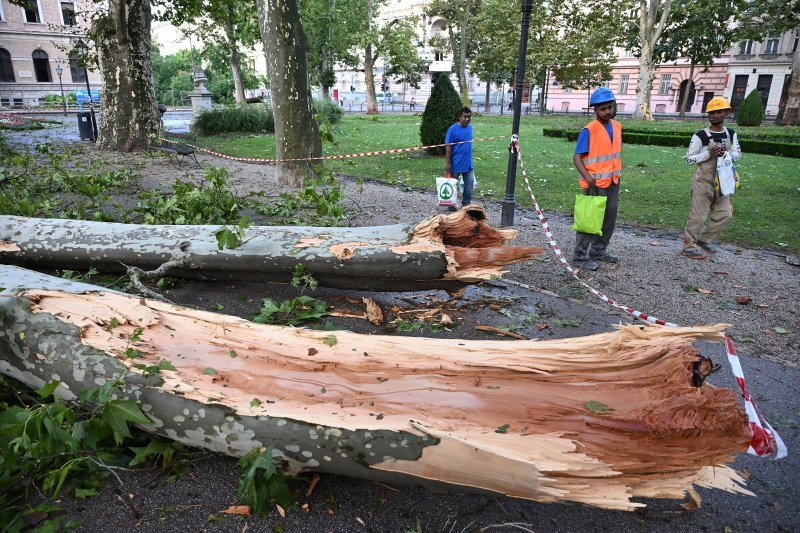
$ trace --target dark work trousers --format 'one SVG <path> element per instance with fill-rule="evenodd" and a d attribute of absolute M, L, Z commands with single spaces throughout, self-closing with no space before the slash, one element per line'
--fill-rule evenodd
<path fill-rule="evenodd" d="M 617 217 L 619 188 L 619 184 L 612 183 L 606 188 L 591 187 L 583 190 L 586 195 L 604 196 L 608 197 L 602 227 L 602 236 L 580 232 L 576 232 L 576 239 L 573 260 L 580 261 L 586 260 L 592 258 L 596 259 L 602 257 L 607 253 L 606 250 L 614 231 Z"/>

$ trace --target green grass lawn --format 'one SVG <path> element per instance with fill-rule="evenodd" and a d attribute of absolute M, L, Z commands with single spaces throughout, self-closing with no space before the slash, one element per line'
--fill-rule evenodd
<path fill-rule="evenodd" d="M 743 185 L 733 199 L 735 211 L 731 224 L 721 236 L 722 240 L 753 246 L 800 251 L 800 176 L 797 159 L 744 153 L 738 167 Z M 624 145 L 619 220 L 640 225 L 677 229 L 682 228 L 688 215 L 690 180 L 695 168 L 682 162 L 685 149 L 640 145 Z M 575 194 L 580 191 L 572 161 L 574 143 L 542 136 L 542 127 L 582 127 L 589 119 L 577 117 L 523 117 L 520 132 L 521 153 L 534 192 L 544 212 L 571 213 Z M 347 114 L 339 126 L 338 145 L 325 145 L 324 154 L 329 155 L 415 146 L 419 144 L 419 116 L 382 115 L 377 118 Z M 443 175 L 444 157 L 428 157 L 422 152 L 325 161 L 326 168 L 340 173 L 434 190 L 434 177 Z M 508 161 L 508 138 L 474 144 L 474 157 L 479 183 L 475 197 L 502 200 Z M 224 136 L 200 138 L 201 145 L 231 155 L 250 157 L 275 157 L 274 135 L 257 136 Z M 473 122 L 476 138 L 510 134 L 512 117 L 475 115 Z M 690 134 L 704 125 L 698 121 L 651 122 L 623 120 L 623 132 L 626 125 L 640 129 L 667 129 L 687 132 L 687 147 Z M 530 206 L 531 200 L 518 169 L 517 203 Z M 750 130 L 786 132 L 781 127 L 739 128 L 733 125 L 743 139 Z"/>

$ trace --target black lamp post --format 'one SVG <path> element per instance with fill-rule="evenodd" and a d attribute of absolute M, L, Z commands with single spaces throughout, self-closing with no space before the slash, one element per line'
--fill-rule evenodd
<path fill-rule="evenodd" d="M 59 78 L 59 82 L 62 101 L 63 111 L 65 117 L 67 114 L 67 109 L 65 97 L 63 88 L 62 77 L 63 69 L 60 64 L 57 64 L 55 69 L 57 74 Z"/>
<path fill-rule="evenodd" d="M 86 66 L 88 53 L 88 48 L 82 40 L 78 40 L 75 46 L 75 49 L 78 53 L 83 67 L 85 80 L 90 106 L 91 119 L 93 131 L 93 141 L 97 142 L 98 131 L 90 85 L 89 82 L 89 77 L 88 70 Z"/>
<path fill-rule="evenodd" d="M 521 109 L 521 103 L 525 71 L 525 62 L 532 4 L 532 0 L 523 0 L 522 7 L 522 20 L 520 49 L 516 74 L 513 104 L 513 110 L 512 139 L 517 139 L 519 132 Z M 516 149 L 512 146 L 509 150 L 509 160 L 507 174 L 505 195 L 502 203 L 501 220 L 501 226 L 513 226 L 514 220 L 516 171 L 518 155 Z"/>

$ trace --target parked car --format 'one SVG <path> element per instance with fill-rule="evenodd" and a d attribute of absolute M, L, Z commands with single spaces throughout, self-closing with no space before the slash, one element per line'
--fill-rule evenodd
<path fill-rule="evenodd" d="M 392 101 L 393 93 L 391 92 L 377 92 L 376 94 L 376 98 L 378 103 L 391 103 Z"/>

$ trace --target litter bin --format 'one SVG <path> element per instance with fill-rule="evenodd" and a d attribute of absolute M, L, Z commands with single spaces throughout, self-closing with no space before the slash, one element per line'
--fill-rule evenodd
<path fill-rule="evenodd" d="M 95 141 L 94 132 L 91 114 L 91 112 L 77 112 L 80 138 L 83 141 Z"/>

